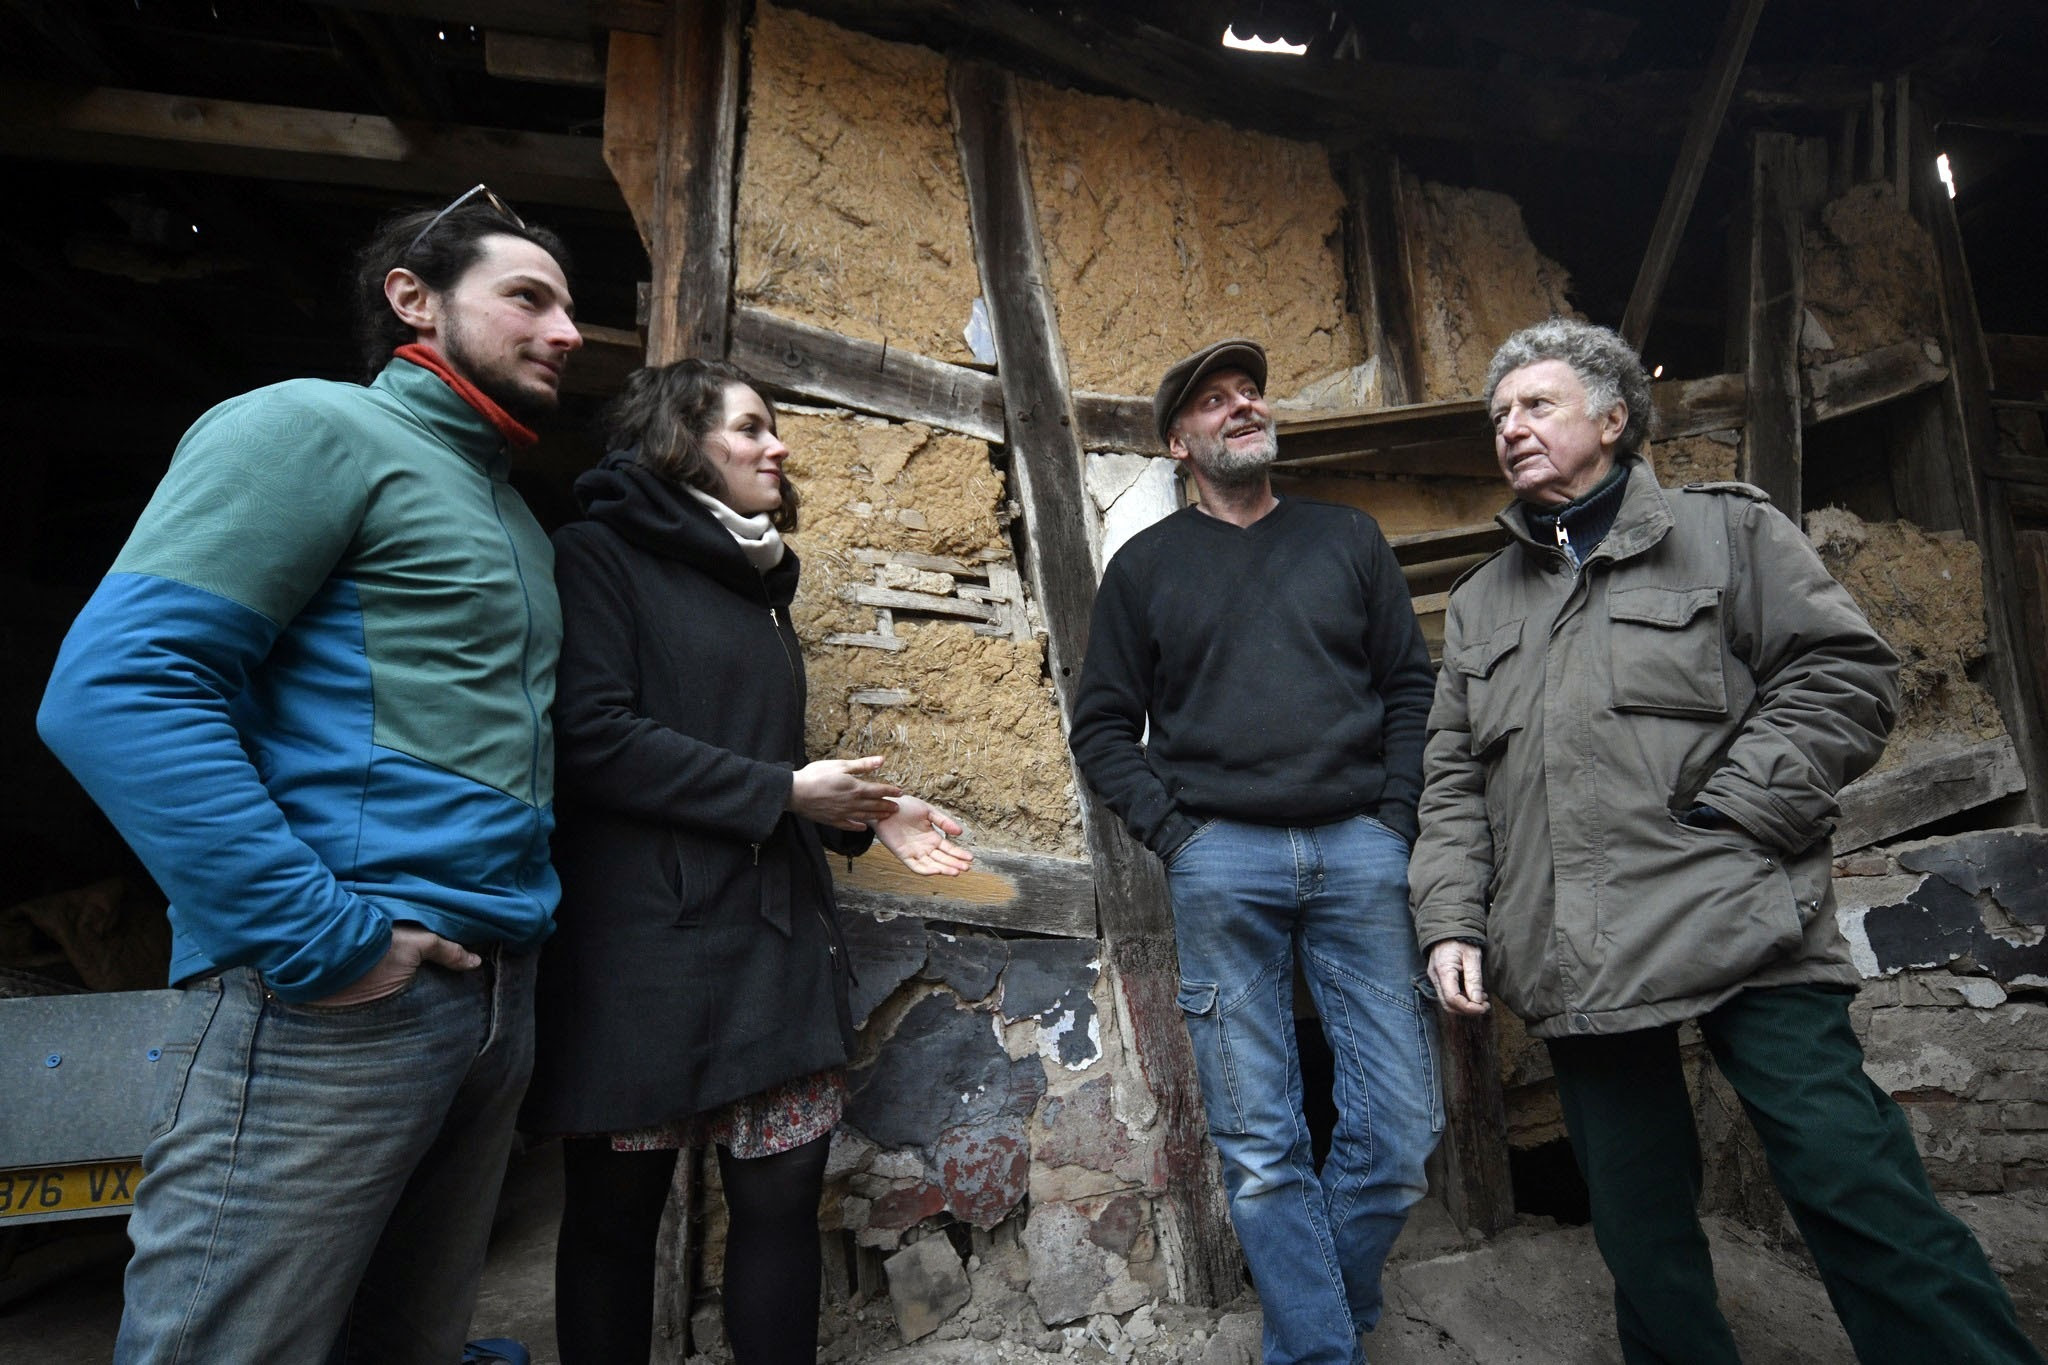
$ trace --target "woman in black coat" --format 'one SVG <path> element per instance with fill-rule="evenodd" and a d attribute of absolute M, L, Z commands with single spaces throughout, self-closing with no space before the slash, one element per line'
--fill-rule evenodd
<path fill-rule="evenodd" d="M 817 1211 L 830 1132 L 839 1117 L 852 1042 L 845 955 L 825 852 L 861 853 L 876 836 L 913 871 L 954 876 L 970 862 L 951 817 L 871 776 L 881 758 L 804 760 L 805 675 L 789 613 L 800 566 L 780 538 L 797 520 L 773 410 L 738 369 L 722 363 L 686 361 L 633 374 L 611 416 L 612 454 L 575 484 L 587 516 L 554 536 L 565 629 L 555 713 L 559 793 L 555 859 L 564 887 L 558 927 L 539 964 L 535 1073 L 521 1122 L 528 1131 L 565 1134 L 565 1202 L 557 1259 L 557 1333 L 564 1365 L 648 1359 L 656 1232 L 680 1147 L 715 1142 L 730 1218 L 723 1282 L 726 1331 L 740 1365 L 815 1361 L 819 1266 Z"/>

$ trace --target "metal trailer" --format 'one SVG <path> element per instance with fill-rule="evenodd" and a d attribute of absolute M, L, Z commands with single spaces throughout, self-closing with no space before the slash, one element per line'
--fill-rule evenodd
<path fill-rule="evenodd" d="M 139 1180 L 158 1068 L 165 1065 L 165 1040 L 182 992 L 167 989 L 0 998 L 0 1232 L 27 1224 L 128 1213 Z"/>

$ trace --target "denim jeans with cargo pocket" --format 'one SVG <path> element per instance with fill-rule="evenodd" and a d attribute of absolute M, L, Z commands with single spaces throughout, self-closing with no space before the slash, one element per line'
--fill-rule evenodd
<path fill-rule="evenodd" d="M 484 964 L 466 973 L 425 965 L 405 989 L 381 1001 L 338 1008 L 285 1003 L 270 996 L 254 969 L 238 968 L 189 983 L 167 1042 L 130 1233 L 136 1249 L 126 1274 L 124 1313 L 114 1359 L 121 1365 L 254 1361 L 452 1365 L 462 1354 L 519 1103 L 531 1068 L 533 955 L 484 948 Z"/>
<path fill-rule="evenodd" d="M 1221 1156 L 1232 1219 L 1262 1304 L 1265 1365 L 1352 1365 L 1364 1359 L 1357 1336 L 1379 1320 L 1381 1266 L 1425 1185 L 1424 1164 L 1443 1127 L 1433 1011 L 1416 989 L 1421 967 L 1408 905 L 1408 845 L 1400 835 L 1368 816 L 1299 829 L 1211 819 L 1174 852 L 1167 863 L 1180 965 L 1180 1003 L 1190 1032 L 1210 1134 Z M 1314 1167 L 1295 1038 L 1294 985 L 1298 959 L 1334 1056 L 1336 1127 L 1321 1173 Z"/>

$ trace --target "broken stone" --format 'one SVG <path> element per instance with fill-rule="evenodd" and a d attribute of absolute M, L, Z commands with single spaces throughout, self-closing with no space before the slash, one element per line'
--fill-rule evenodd
<path fill-rule="evenodd" d="M 948 933 L 934 930 L 929 935 L 927 959 L 922 974 L 925 978 L 943 983 L 968 1003 L 983 1000 L 994 987 L 1009 959 L 1008 947 L 1004 940 L 992 936 Z"/>
<path fill-rule="evenodd" d="M 931 995 L 912 1006 L 871 1066 L 854 1071 L 845 1121 L 884 1147 L 931 1149 L 948 1128 L 983 1124 L 1002 1115 L 1022 1119 L 1034 1109 L 1045 1088 L 1044 1072 L 1035 1059 L 1014 1062 L 1004 1051 L 986 1016 L 956 1008 L 950 995 Z"/>
<path fill-rule="evenodd" d="M 1015 940 L 1010 947 L 1010 964 L 1003 978 L 1002 1012 L 1005 1018 L 1013 1020 L 1030 1015 L 1044 1023 L 1075 1007 L 1076 996 L 1087 997 L 1097 977 L 1100 948 L 1093 940 Z"/>
<path fill-rule="evenodd" d="M 1041 1108 L 1039 1119 L 1045 1133 L 1036 1145 L 1035 1156 L 1041 1162 L 1052 1166 L 1073 1165 L 1110 1173 L 1132 1148 L 1129 1134 L 1113 1112 L 1113 1083 L 1106 1078 L 1088 1082 L 1065 1094 L 1049 1098 Z"/>
<path fill-rule="evenodd" d="M 868 1226 L 900 1232 L 916 1225 L 944 1210 L 946 1203 L 944 1192 L 928 1183 L 893 1189 L 874 1200 L 868 1219 Z"/>
<path fill-rule="evenodd" d="M 880 920 L 865 914 L 842 911 L 840 917 L 854 976 L 850 991 L 854 1027 L 863 1027 L 876 1008 L 923 967 L 926 953 L 925 930 L 921 921 L 906 919 Z"/>
<path fill-rule="evenodd" d="M 907 1343 L 929 1335 L 971 1299 L 972 1291 L 968 1276 L 948 1238 L 942 1234 L 929 1236 L 889 1257 L 884 1263 L 897 1324 Z"/>
<path fill-rule="evenodd" d="M 2048 834 L 2038 829 L 2002 829 L 1976 832 L 1897 850 L 1900 865 L 1907 870 L 1932 873 L 1972 896 L 1987 892 L 2004 911 L 2022 925 L 2039 929 L 2048 925 Z"/>
<path fill-rule="evenodd" d="M 979 1125 L 951 1128 L 942 1133 L 933 1151 L 933 1163 L 943 1189 L 944 1207 L 958 1219 L 984 1229 L 996 1227 L 1023 1199 L 1029 1187 L 1031 1157 L 1023 1118 L 1017 1116 Z"/>
<path fill-rule="evenodd" d="M 1031 1268 L 1030 1295 L 1041 1319 L 1049 1325 L 1067 1324 L 1097 1313 L 1126 1313 L 1151 1300 L 1151 1290 L 1131 1277 L 1124 1259 L 1090 1239 L 1093 1221 L 1080 1204 L 1035 1203 L 1021 1235 Z"/>

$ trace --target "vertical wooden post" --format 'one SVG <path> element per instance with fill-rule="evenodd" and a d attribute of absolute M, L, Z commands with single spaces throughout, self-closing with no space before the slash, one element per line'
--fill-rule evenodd
<path fill-rule="evenodd" d="M 1708 68 L 1707 83 L 1696 97 L 1676 166 L 1661 202 L 1658 217 L 1624 313 L 1620 332 L 1639 351 L 1645 342 L 1655 310 L 1680 245 L 1689 216 L 1746 55 L 1764 0 L 1733 0 Z"/>
<path fill-rule="evenodd" d="M 728 350 L 733 275 L 738 123 L 741 88 L 740 47 L 743 0 L 670 0 L 668 21 L 662 37 L 663 75 L 655 170 L 655 196 L 649 246 L 653 282 L 648 323 L 647 360 L 652 365 L 689 357 L 723 358 Z"/>
<path fill-rule="evenodd" d="M 1081 448 L 1054 304 L 1049 292 L 1014 83 L 1009 74 L 983 63 L 954 64 L 949 79 L 982 287 L 994 333 L 1004 400 L 1009 467 L 1029 540 L 1026 566 L 1046 622 L 1051 672 L 1059 702 L 1069 719 L 1084 657 L 1095 586 Z M 1192 1051 L 1177 1003 L 1177 965 L 1163 871 L 1116 818 L 1077 781 L 1084 795 L 1083 824 L 1095 874 L 1098 910 L 1107 955 L 1127 1007 L 1133 1046 L 1165 1127 L 1165 1203 L 1178 1223 L 1188 1296 L 1198 1304 L 1226 1302 L 1241 1289 L 1241 1260 L 1207 1143 Z"/>
<path fill-rule="evenodd" d="M 1939 143 L 1918 107 L 1909 109 L 1909 135 L 1900 141 L 1918 148 L 1906 179 L 1911 210 L 1933 241 L 1948 376 L 1940 388 L 1942 439 L 1922 455 L 1918 472 L 1894 468 L 1895 495 L 1903 499 L 1902 474 L 1931 500 L 1946 500 L 1947 519 L 1930 529 L 1960 528 L 1982 547 L 1988 635 L 1988 681 L 2013 738 L 2027 780 L 2026 799 L 2035 820 L 2048 819 L 2048 715 L 2044 715 L 2039 680 L 2021 672 L 2030 655 L 2024 581 L 2016 571 L 2016 538 L 2005 491 L 1983 478 L 1998 449 L 1996 416 L 1990 402 L 1992 374 L 1956 214 L 1935 164 Z"/>
<path fill-rule="evenodd" d="M 1401 166 L 1385 149 L 1370 149 L 1346 154 L 1337 170 L 1347 198 L 1345 241 L 1348 271 L 1367 351 L 1377 360 L 1380 386 L 1384 406 L 1399 406 L 1424 400 L 1412 282 L 1400 214 Z"/>
<path fill-rule="evenodd" d="M 1739 475 L 1766 490 L 1776 505 L 1797 524 L 1801 518 L 1802 409 L 1799 349 L 1804 310 L 1803 235 L 1806 217 L 1826 189 L 1826 142 L 1776 133 L 1758 133 L 1752 140 L 1748 234 L 1745 257 L 1740 263 L 1747 284 L 1744 368 L 1747 385 L 1747 412 Z"/>

